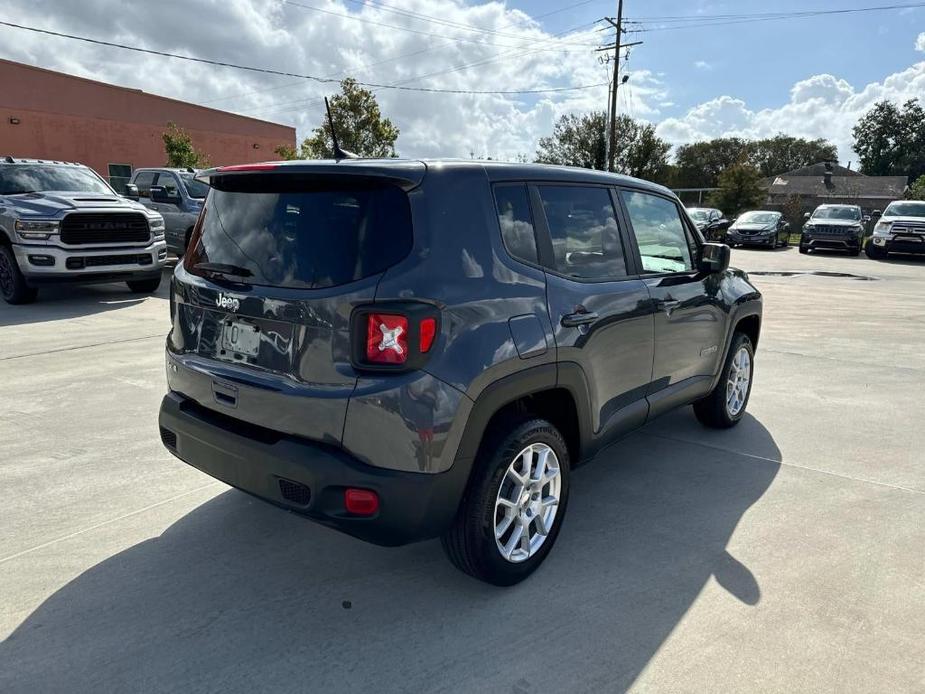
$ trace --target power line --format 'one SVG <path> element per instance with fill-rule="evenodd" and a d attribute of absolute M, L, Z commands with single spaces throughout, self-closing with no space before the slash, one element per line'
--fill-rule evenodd
<path fill-rule="evenodd" d="M 264 89 L 254 90 L 245 93 L 197 102 L 201 104 L 214 103 L 236 99 L 270 91 L 287 88 L 302 83 L 298 82 L 289 82 Z M 361 71 L 406 58 L 414 57 L 436 49 L 440 46 L 432 45 L 422 49 L 361 66 L 357 69 Z M 531 17 L 535 21 L 588 4 L 598 0 L 582 0 L 560 8 Z M 553 34 L 552 38 L 558 38 L 589 25 L 584 24 Z M 372 4 L 372 0 L 349 0 L 356 3 L 375 7 L 386 6 L 382 3 Z M 517 26 L 512 23 L 507 23 L 502 28 Z M 453 42 L 444 39 L 444 45 L 448 45 Z M 332 74 L 325 77 L 335 78 L 339 75 Z M 316 102 L 320 97 L 309 99 Z M 502 52 L 501 56 L 508 55 Z M 419 15 L 423 18 L 427 15 Z M 305 103 L 303 100 L 297 103 Z M 561 49 L 567 51 L 572 49 Z M 341 77 L 346 76 L 341 73 Z"/>
<path fill-rule="evenodd" d="M 249 66 L 215 60 L 200 58 L 111 42 L 33 27 L 0 20 L 0 25 L 57 37 L 126 50 L 204 64 L 259 73 L 292 77 L 322 83 L 333 83 L 341 81 L 335 78 L 328 78 L 259 67 Z M 413 87 L 365 82 L 356 82 L 361 86 L 378 89 L 392 89 L 402 91 L 430 93 L 484 95 L 495 94 L 499 95 L 534 94 L 574 91 L 598 87 L 603 84 L 583 85 L 568 87 L 516 90 L 471 90 Z"/>
<path fill-rule="evenodd" d="M 456 28 L 468 31 L 523 40 L 523 36 L 515 34 L 502 32 L 495 29 L 480 27 L 461 22 L 457 22 L 409 10 L 401 9 L 378 0 L 345 0 L 350 3 L 364 7 L 371 8 L 422 21 Z M 566 7 L 557 9 L 531 18 L 534 20 L 565 11 L 594 1 L 596 0 L 582 0 Z M 505 26 L 515 26 L 510 23 Z"/>
<path fill-rule="evenodd" d="M 496 46 L 507 48 L 526 48 L 527 44 L 513 46 L 508 44 L 501 44 L 494 42 L 481 41 L 476 39 L 463 37 L 450 37 L 399 25 L 385 23 L 355 15 L 342 13 L 317 7 L 292 0 L 280 0 L 283 4 L 309 11 L 317 12 L 377 26 L 426 36 L 435 37 L 451 41 L 470 43 L 481 45 Z"/>
<path fill-rule="evenodd" d="M 918 8 L 925 7 L 925 2 L 886 5 L 857 8 L 844 8 L 828 10 L 813 10 L 789 12 L 741 14 L 683 16 L 679 15 L 659 17 L 638 17 L 625 22 L 640 26 L 627 32 L 629 33 L 657 32 L 681 29 L 710 27 L 795 19 L 802 19 L 825 16 L 865 13 Z M 644 27 L 640 25 L 660 23 L 664 26 Z"/>

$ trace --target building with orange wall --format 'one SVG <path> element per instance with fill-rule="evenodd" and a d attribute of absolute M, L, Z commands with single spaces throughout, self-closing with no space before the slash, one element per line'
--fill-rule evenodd
<path fill-rule="evenodd" d="M 165 165 L 165 154 L 162 136 L 168 122 L 174 122 L 191 136 L 195 148 L 205 154 L 212 165 L 251 163 L 275 159 L 274 149 L 281 145 L 295 146 L 296 134 L 293 127 L 255 119 L 118 86 L 0 59 L 0 157 L 6 156 L 78 162 L 88 165 L 119 188 L 134 168 Z"/>

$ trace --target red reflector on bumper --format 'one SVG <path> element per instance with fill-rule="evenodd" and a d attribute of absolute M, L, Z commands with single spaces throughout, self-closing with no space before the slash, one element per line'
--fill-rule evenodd
<path fill-rule="evenodd" d="M 349 488 L 345 490 L 344 497 L 345 508 L 350 513 L 355 515 L 368 516 L 374 515 L 378 511 L 379 505 L 379 500 L 378 495 L 374 491 L 362 489 Z"/>

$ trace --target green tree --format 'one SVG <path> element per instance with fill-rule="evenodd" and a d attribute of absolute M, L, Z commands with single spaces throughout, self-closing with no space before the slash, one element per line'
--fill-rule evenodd
<path fill-rule="evenodd" d="M 836 145 L 822 138 L 811 140 L 794 137 L 779 133 L 773 137 L 754 141 L 748 144 L 748 159 L 759 171 L 763 177 L 769 177 L 819 162 L 838 161 Z"/>
<path fill-rule="evenodd" d="M 273 150 L 280 160 L 284 160 L 286 161 L 300 159 L 299 152 L 293 145 L 284 144 L 278 146 Z"/>
<path fill-rule="evenodd" d="M 209 165 L 208 159 L 204 154 L 193 147 L 191 137 L 182 129 L 172 122 L 168 122 L 167 129 L 162 136 L 167 160 L 165 166 L 173 168 L 203 168 Z"/>
<path fill-rule="evenodd" d="M 921 200 L 925 201 L 925 174 L 917 178 L 909 187 L 906 193 L 906 198 L 912 200 Z"/>
<path fill-rule="evenodd" d="M 755 167 L 763 177 L 769 177 L 823 161 L 837 161 L 837 147 L 824 139 L 809 140 L 779 133 L 773 137 L 756 140 L 749 140 L 737 137 L 719 138 L 679 146 L 676 153 L 672 186 L 679 188 L 703 188 L 716 187 L 722 172 L 737 163 L 748 163 Z"/>
<path fill-rule="evenodd" d="M 341 81 L 341 93 L 330 98 L 331 113 L 340 147 L 362 157 L 397 157 L 395 144 L 400 132 L 389 119 L 383 117 L 373 92 L 360 87 L 354 79 L 348 78 Z M 331 126 L 327 118 L 327 114 L 323 113 L 323 125 L 313 130 L 313 134 L 301 144 L 301 157 L 307 159 L 333 158 L 334 152 Z"/>
<path fill-rule="evenodd" d="M 724 170 L 718 179 L 719 189 L 710 196 L 710 204 L 714 207 L 721 209 L 728 215 L 737 215 L 744 211 L 760 206 L 766 198 L 767 192 L 762 185 L 762 178 L 759 171 L 752 165 L 748 163 L 737 163 Z"/>
<path fill-rule="evenodd" d="M 606 114 L 601 111 L 584 114 L 564 114 L 555 122 L 552 136 L 540 138 L 535 160 L 539 163 L 554 164 L 600 170 L 606 170 Z"/>
<path fill-rule="evenodd" d="M 925 173 L 925 111 L 917 99 L 910 99 L 901 108 L 889 101 L 880 101 L 858 121 L 853 130 L 854 149 L 859 155 L 862 173 L 869 175 L 904 175 L 913 180 Z"/>
<path fill-rule="evenodd" d="M 716 187 L 721 173 L 733 165 L 747 159 L 747 141 L 741 138 L 732 137 L 730 138 L 717 138 L 707 141 L 701 141 L 678 146 L 675 155 L 675 188 L 703 188 Z"/>
<path fill-rule="evenodd" d="M 540 138 L 535 160 L 539 163 L 555 164 L 601 170 L 607 170 L 606 155 L 607 125 L 606 113 L 601 111 L 585 114 L 565 114 L 556 122 L 551 136 Z M 617 117 L 616 134 L 615 170 L 620 173 L 646 179 L 659 179 L 668 168 L 668 154 L 671 146 L 655 134 L 655 128 L 650 124 L 637 121 L 625 115 Z"/>

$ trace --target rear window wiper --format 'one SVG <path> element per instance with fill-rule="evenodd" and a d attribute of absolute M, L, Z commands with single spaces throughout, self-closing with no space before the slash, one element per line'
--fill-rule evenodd
<path fill-rule="evenodd" d="M 253 275 L 252 271 L 246 268 L 232 264 L 205 262 L 201 262 L 194 265 L 193 269 L 222 275 L 244 277 L 249 277 Z"/>

